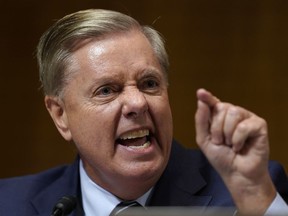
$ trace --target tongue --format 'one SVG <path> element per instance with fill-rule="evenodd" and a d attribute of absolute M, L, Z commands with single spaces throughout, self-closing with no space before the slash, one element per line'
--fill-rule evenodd
<path fill-rule="evenodd" d="M 118 141 L 121 145 L 128 146 L 140 146 L 144 144 L 147 140 L 146 136 L 141 138 L 128 139 L 124 140 L 118 140 Z"/>

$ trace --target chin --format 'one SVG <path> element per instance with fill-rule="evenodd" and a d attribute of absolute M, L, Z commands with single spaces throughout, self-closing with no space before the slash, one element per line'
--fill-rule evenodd
<path fill-rule="evenodd" d="M 155 161 L 152 161 L 148 162 L 143 162 L 133 166 L 132 168 L 131 166 L 125 171 L 124 178 L 125 178 L 129 181 L 127 178 L 128 178 L 134 182 L 153 182 L 153 183 L 157 182 L 160 177 L 162 174 L 166 166 L 166 162 L 165 164 L 164 161 L 159 161 L 153 162 Z"/>

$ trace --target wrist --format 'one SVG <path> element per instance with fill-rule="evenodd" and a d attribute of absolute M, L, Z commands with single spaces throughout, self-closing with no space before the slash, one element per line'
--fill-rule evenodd
<path fill-rule="evenodd" d="M 236 206 L 238 210 L 236 215 L 252 215 L 259 216 L 264 214 L 271 204 L 275 198 L 277 193 L 277 192 L 271 179 L 270 176 L 269 177 L 262 179 L 261 183 L 259 184 L 233 184 L 238 186 L 234 187 L 230 186 L 228 186 L 229 189 Z"/>

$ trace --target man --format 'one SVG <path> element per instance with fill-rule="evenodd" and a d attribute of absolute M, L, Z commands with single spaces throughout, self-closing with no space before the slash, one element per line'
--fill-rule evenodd
<path fill-rule="evenodd" d="M 58 130 L 63 138 L 74 143 L 80 156 L 72 165 L 53 169 L 39 174 L 0 181 L 0 215 L 39 215 L 51 215 L 53 207 L 62 196 L 73 195 L 78 199 L 77 209 L 71 213 L 77 215 L 108 215 L 119 202 L 136 200 L 143 206 L 236 206 L 240 214 L 258 215 L 278 213 L 279 207 L 287 213 L 288 181 L 283 169 L 277 164 L 268 162 L 269 150 L 267 128 L 264 120 L 243 108 L 222 102 L 205 89 L 197 90 L 198 107 L 195 117 L 197 142 L 204 154 L 195 150 L 186 150 L 173 140 L 172 116 L 167 93 L 168 83 L 167 73 L 169 67 L 168 58 L 161 38 L 156 31 L 146 26 L 140 26 L 134 19 L 121 13 L 104 10 L 85 10 L 68 15 L 57 22 L 42 36 L 38 46 L 38 57 L 41 79 L 45 96 L 45 104 Z"/>

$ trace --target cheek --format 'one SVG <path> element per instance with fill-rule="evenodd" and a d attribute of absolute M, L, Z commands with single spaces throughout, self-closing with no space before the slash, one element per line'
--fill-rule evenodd
<path fill-rule="evenodd" d="M 74 117 L 70 116 L 70 128 L 73 140 L 79 149 L 79 150 L 83 148 L 94 151 L 94 149 L 101 149 L 105 148 L 108 149 L 114 146 L 114 141 L 115 133 L 117 122 L 117 108 L 113 105 L 105 107 L 93 107 L 95 108 L 90 107 L 77 112 L 80 115 L 74 115 Z"/>
<path fill-rule="evenodd" d="M 113 157 L 114 153 L 114 149 L 115 141 L 113 136 L 114 132 L 113 127 L 108 124 L 109 123 L 104 123 L 95 119 L 95 121 L 91 121 L 83 126 L 80 130 L 80 127 L 74 135 L 73 133 L 73 139 L 77 149 L 80 154 L 82 159 L 88 161 L 93 164 L 97 164 L 97 166 L 104 166 Z"/>
<path fill-rule="evenodd" d="M 163 121 L 168 122 L 166 121 L 171 121 L 172 117 L 172 115 L 170 107 L 169 100 L 167 96 L 166 96 L 156 100 L 155 100 L 150 103 L 151 111 L 155 113 L 155 117 L 158 118 L 156 117 L 162 118 L 159 120 Z"/>
<path fill-rule="evenodd" d="M 151 102 L 150 107 L 150 111 L 153 117 L 154 121 L 157 125 L 157 127 L 161 134 L 169 140 L 171 139 L 172 141 L 173 126 L 173 122 L 171 110 L 169 102 L 168 97 L 164 97 L 159 100 L 155 100 Z"/>

